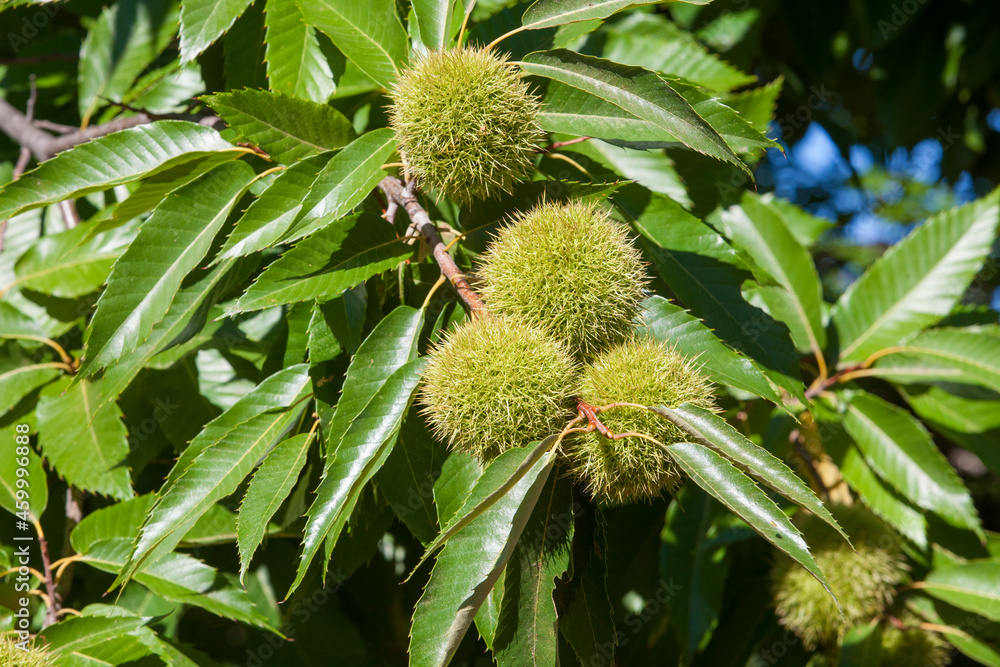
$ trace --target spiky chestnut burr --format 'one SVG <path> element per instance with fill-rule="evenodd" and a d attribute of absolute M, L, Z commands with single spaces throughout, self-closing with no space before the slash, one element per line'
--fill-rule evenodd
<path fill-rule="evenodd" d="M 537 121 L 539 102 L 529 91 L 517 68 L 509 64 L 506 58 L 484 49 L 466 47 L 449 50 L 429 52 L 410 69 L 403 73 L 391 91 L 392 103 L 389 109 L 390 124 L 397 134 L 399 150 L 412 172 L 425 184 L 462 203 L 494 196 L 501 191 L 510 192 L 515 183 L 526 179 L 533 168 L 535 151 L 543 133 Z"/>
<path fill-rule="evenodd" d="M 516 314 L 549 331 L 558 339 L 565 341 L 579 360 L 589 358 L 628 338 L 640 310 L 647 278 L 640 253 L 629 241 L 627 229 L 593 203 L 575 202 L 571 203 L 544 203 L 512 220 L 497 236 L 484 255 L 479 273 L 483 280 L 481 291 L 488 307 L 495 312 Z"/>
<path fill-rule="evenodd" d="M 772 588 L 776 613 L 781 624 L 799 636 L 805 647 L 811 650 L 823 645 L 831 646 L 851 627 L 869 622 L 881 614 L 891 602 L 896 588 L 907 576 L 905 563 L 897 536 L 884 524 L 862 506 L 829 505 L 830 511 L 851 538 L 856 552 L 834 531 L 812 514 L 803 516 L 798 526 L 810 547 L 817 564 L 826 577 L 843 610 L 843 621 L 834 601 L 818 581 L 804 568 L 782 556 L 775 561 L 772 572 Z"/>
<path fill-rule="evenodd" d="M 431 359 L 424 374 L 420 395 L 424 414 L 437 437 L 455 449 L 469 453 L 485 461 L 512 447 L 523 446 L 559 431 L 574 416 L 573 399 L 576 389 L 576 365 L 570 354 L 545 332 L 511 316 L 496 316 L 472 320 L 457 327 L 430 355 Z"/>
<path fill-rule="evenodd" d="M 48 652 L 43 649 L 32 647 L 25 651 L 17 647 L 16 643 L 12 638 L 0 637 L 0 665 L 7 667 L 48 667 L 54 664 L 54 659 Z"/>
<path fill-rule="evenodd" d="M 907 612 L 900 618 L 905 628 L 901 629 L 887 623 L 883 629 L 882 639 L 881 662 L 882 667 L 945 667 L 951 663 L 951 651 L 948 642 L 937 633 L 919 628 L 920 619 L 914 614 Z"/>
<path fill-rule="evenodd" d="M 674 407 L 686 402 L 708 409 L 715 409 L 711 382 L 699 373 L 692 362 L 662 342 L 645 338 L 633 337 L 598 356 L 582 373 L 580 396 L 588 405 L 600 407 L 618 402 L 625 402 L 644 406 L 663 405 Z M 565 449 L 572 473 L 596 499 L 614 503 L 624 503 L 655 498 L 676 488 L 682 482 L 682 471 L 663 448 L 655 442 L 635 436 L 615 440 L 595 432 L 576 435 Z M 686 435 L 671 422 L 642 408 L 619 406 L 598 414 L 600 421 L 615 435 L 633 432 L 647 435 L 666 446 L 688 439 Z"/>

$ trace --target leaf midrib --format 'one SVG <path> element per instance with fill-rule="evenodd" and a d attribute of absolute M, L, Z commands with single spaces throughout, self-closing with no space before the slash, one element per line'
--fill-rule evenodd
<path fill-rule="evenodd" d="M 588 19 L 572 19 L 568 21 L 563 21 L 566 17 L 570 17 L 576 14 L 583 14 L 589 11 L 595 10 L 601 10 L 606 7 L 621 4 L 624 6 L 631 2 L 635 4 L 650 4 L 641 0 L 628 0 L 623 4 L 623 0 L 604 0 L 604 2 L 592 3 L 580 8 L 568 11 L 561 14 L 555 14 L 522 26 L 524 30 L 536 29 L 535 26 L 546 27 L 541 25 L 542 24 L 553 21 L 562 21 L 562 24 L 571 23 Z M 561 25 L 557 23 L 551 25 Z"/>
<path fill-rule="evenodd" d="M 601 90 L 608 90 L 617 91 L 630 99 L 651 105 L 658 109 L 672 118 L 677 122 L 693 131 L 703 138 L 711 142 L 716 137 L 702 128 L 689 122 L 689 121 L 665 108 L 653 101 L 639 96 L 620 87 L 593 77 L 588 77 L 569 70 L 564 70 L 548 65 L 531 62 L 529 64 L 535 67 L 539 67 L 557 72 L 565 72 L 569 78 L 581 79 L 587 81 L 593 81 Z M 601 98 L 620 108 L 627 113 L 631 113 L 618 102 L 605 98 Z M 563 79 L 559 79 L 555 77 L 550 77 L 563 82 L 585 92 L 586 90 Z M 695 148 L 699 153 L 709 154 L 705 150 Z M 656 76 L 654 72 L 647 72 L 652 76 Z M 612 73 L 616 76 L 620 76 L 624 79 L 623 75 Z M 726 155 L 727 161 L 730 161 L 730 156 Z M 683 97 L 678 96 L 683 102 Z M 667 129 L 657 124 L 662 129 Z M 720 151 L 723 156 L 726 153 Z M 692 107 L 692 112 L 696 114 Z M 643 74 L 647 73 L 643 70 Z"/>

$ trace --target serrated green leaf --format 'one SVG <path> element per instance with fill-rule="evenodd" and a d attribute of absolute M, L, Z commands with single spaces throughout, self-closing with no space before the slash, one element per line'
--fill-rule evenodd
<path fill-rule="evenodd" d="M 70 542 L 75 552 L 83 554 L 89 552 L 93 545 L 103 541 L 118 539 L 131 539 L 136 536 L 141 525 L 156 499 L 153 494 L 146 494 L 101 508 L 87 515 L 73 529 L 70 535 Z"/>
<path fill-rule="evenodd" d="M 334 108 L 327 105 L 289 96 L 283 93 L 254 90 L 240 90 L 207 96 L 203 99 L 229 126 L 244 141 L 261 148 L 277 162 L 290 165 L 304 158 L 329 150 L 337 149 L 347 145 L 354 139 L 355 133 L 350 121 Z"/>
<path fill-rule="evenodd" d="M 296 577 L 289 590 L 289 596 L 301 582 L 313 558 L 326 539 L 336 541 L 364 488 L 385 461 L 395 443 L 404 416 L 409 406 L 427 359 L 415 359 L 403 365 L 385 380 L 364 408 L 351 422 L 335 451 L 331 451 L 330 459 L 316 493 L 316 498 L 307 513 L 307 522 L 304 529 L 303 548 Z"/>
<path fill-rule="evenodd" d="M 606 28 L 607 38 L 603 50 L 603 56 L 613 61 L 660 72 L 672 76 L 679 77 L 722 93 L 755 82 L 755 77 L 739 70 L 709 51 L 691 34 L 663 16 L 645 13 L 635 13 Z"/>
<path fill-rule="evenodd" d="M 48 652 L 54 656 L 66 656 L 78 651 L 101 643 L 128 633 L 146 624 L 152 619 L 148 617 L 131 616 L 113 617 L 83 616 L 69 619 L 48 627 L 41 633 L 46 640 Z"/>
<path fill-rule="evenodd" d="M 831 314 L 831 321 L 837 330 L 841 365 L 864 360 L 874 353 L 894 345 L 909 335 L 934 323 L 949 314 L 963 294 L 993 246 L 1000 220 L 1000 189 L 988 196 L 964 206 L 934 215 L 909 234 L 905 239 L 888 250 L 840 297 Z"/>
<path fill-rule="evenodd" d="M 150 334 L 143 343 L 106 370 L 101 383 L 102 395 L 97 405 L 97 409 L 116 399 L 138 373 L 144 367 L 159 353 L 190 338 L 203 327 L 210 307 L 230 286 L 231 282 L 241 280 L 249 263 L 230 259 L 224 261 L 210 270 L 197 281 L 182 287 L 175 295 L 169 309 L 162 319 L 155 324 Z"/>
<path fill-rule="evenodd" d="M 94 410 L 102 393 L 101 381 L 82 381 L 69 386 L 71 378 L 67 378 L 49 385 L 41 392 L 37 409 L 40 450 L 50 465 L 74 487 L 119 499 L 126 499 L 133 496 L 127 462 L 129 450 L 126 428 L 121 421 L 121 413 L 116 404 L 108 404 Z"/>
<path fill-rule="evenodd" d="M 42 459 L 28 443 L 27 434 L 18 433 L 15 423 L 0 430 L 0 475 L 0 507 L 13 514 L 23 510 L 18 506 L 18 502 L 27 502 L 27 511 L 36 519 L 40 519 L 47 505 L 48 491 L 46 475 L 42 465 Z M 27 489 L 17 489 L 16 483 L 17 479 L 27 479 Z M 18 498 L 18 491 L 27 492 L 27 497 L 22 500 Z M 17 470 L 25 470 L 27 474 L 19 478 Z M 17 436 L 24 436 L 23 441 L 18 443 Z M 24 453 L 23 447 L 27 447 L 27 454 Z M 21 465 L 25 458 L 27 465 Z"/>
<path fill-rule="evenodd" d="M 641 235 L 640 243 L 652 258 L 655 266 L 683 303 L 731 346 L 753 359 L 770 379 L 794 395 L 802 397 L 804 389 L 797 354 L 788 336 L 787 329 L 761 310 L 748 304 L 741 293 L 741 286 L 750 277 L 733 249 L 713 230 L 670 199 L 629 185 L 613 198 L 617 207 L 625 212 Z"/>
<path fill-rule="evenodd" d="M 818 425 L 820 432 L 826 431 L 832 435 L 823 439 L 822 444 L 837 464 L 843 477 L 863 501 L 866 507 L 891 525 L 902 535 L 922 549 L 927 548 L 927 521 L 923 514 L 900 497 L 891 489 L 885 485 L 871 469 L 858 449 L 846 438 L 833 437 L 844 433 L 839 422 L 823 421 Z"/>
<path fill-rule="evenodd" d="M 269 522 L 293 489 L 305 464 L 312 438 L 310 434 L 300 434 L 287 439 L 275 447 L 255 473 L 241 504 L 237 524 L 240 561 L 240 581 L 243 582 L 254 553 L 263 539 Z"/>
<path fill-rule="evenodd" d="M 334 43 L 366 76 L 386 88 L 390 87 L 407 61 L 407 36 L 397 15 L 395 3 L 391 0 L 371 0 L 366 3 L 359 3 L 354 0 L 300 0 L 299 5 L 307 23 L 315 26 L 330 37 Z"/>
<path fill-rule="evenodd" d="M 548 131 L 595 137 L 637 148 L 661 147 L 684 142 L 674 134 L 651 121 L 642 119 L 618 105 L 589 92 L 553 81 L 546 91 L 545 104 L 540 111 L 539 120 L 543 128 Z M 690 83 L 674 77 L 661 77 L 664 83 L 676 91 L 707 124 L 712 127 L 732 150 L 739 153 L 759 154 L 763 150 L 777 145 L 744 119 L 737 112 Z"/>
<path fill-rule="evenodd" d="M 302 12 L 294 0 L 267 0 L 265 7 L 266 16 L 267 70 L 270 90 L 319 103 L 325 102 L 335 90 L 333 75 L 329 65 L 321 50 L 313 27 L 305 24 Z"/>
<path fill-rule="evenodd" d="M 227 316 L 242 312 L 251 311 L 318 298 L 332 298 L 377 274 L 392 268 L 414 253 L 414 248 L 398 238 L 392 225 L 378 216 L 367 212 L 362 212 L 333 223 L 301 241 L 269 266 L 227 312 Z"/>
<path fill-rule="evenodd" d="M 266 29 L 263 2 L 252 2 L 227 32 L 223 40 L 223 58 L 222 67 L 225 85 L 224 89 L 230 90 L 251 89 L 265 89 L 267 85 L 266 56 Z"/>
<path fill-rule="evenodd" d="M 134 579 L 155 594 L 167 600 L 202 608 L 216 615 L 228 618 L 260 628 L 277 632 L 253 604 L 245 591 L 239 587 L 235 577 L 221 574 L 214 568 L 186 554 L 178 553 L 166 553 L 158 562 L 145 564 L 134 575 Z M 129 565 L 130 541 L 121 537 L 95 542 L 82 556 L 81 561 L 103 571 L 115 574 Z"/>
<path fill-rule="evenodd" d="M 415 0 L 412 4 L 413 12 L 416 18 L 416 23 L 419 28 L 420 40 L 428 50 L 442 50 L 447 46 L 452 34 L 451 28 L 455 15 L 456 3 L 463 14 L 465 2 L 461 0 Z"/>
<path fill-rule="evenodd" d="M 929 573 L 920 587 L 932 596 L 964 610 L 984 616 L 990 620 L 1000 622 L 1000 559 L 980 559 L 961 564 L 936 568 Z"/>
<path fill-rule="evenodd" d="M 238 426 L 282 406 L 292 405 L 301 392 L 305 380 L 303 363 L 275 373 L 263 381 L 259 385 L 239 399 L 234 405 L 207 424 L 200 434 L 194 438 L 181 454 L 169 474 L 160 492 L 163 495 L 191 465 L 200 454 L 225 438 L 228 433 Z"/>
<path fill-rule="evenodd" d="M 969 617 L 967 613 L 950 605 L 934 600 L 930 597 L 912 596 L 908 599 L 911 607 L 925 619 L 938 625 L 942 636 L 962 653 L 979 664 L 989 667 L 1000 667 L 1000 651 L 996 646 L 996 626 L 979 616 Z"/>
<path fill-rule="evenodd" d="M 629 145 L 618 146 L 611 142 L 605 142 L 598 139 L 593 139 L 587 142 L 576 145 L 568 152 L 572 154 L 579 153 L 607 167 L 612 171 L 653 191 L 667 196 L 689 209 L 693 206 L 681 176 L 674 167 L 674 162 L 662 149 L 644 150 L 635 149 Z M 592 172 L 594 168 L 588 167 Z"/>
<path fill-rule="evenodd" d="M 654 4 L 656 0 L 537 0 L 524 13 L 522 20 L 523 29 L 531 30 L 552 27 L 579 21 L 605 18 L 629 6 L 634 5 Z M 704 4 L 702 1 L 694 4 Z"/>
<path fill-rule="evenodd" d="M 114 262 L 132 240 L 136 232 L 134 226 L 122 228 L 94 236 L 88 233 L 88 227 L 81 225 L 63 232 L 44 237 L 20 257 L 15 264 L 16 281 L 3 289 L 5 291 L 15 286 L 63 298 L 76 298 L 92 293 L 105 283 Z"/>
<path fill-rule="evenodd" d="M 439 514 L 439 521 L 442 525 L 442 530 L 425 550 L 421 558 L 411 572 L 410 577 L 439 549 L 469 524 L 487 511 L 524 477 L 540 459 L 547 455 L 557 441 L 557 435 L 551 435 L 533 447 L 527 457 L 511 474 L 499 481 L 483 482 L 483 474 L 477 474 L 468 493 L 462 485 L 455 489 L 456 494 L 452 501 L 456 505 L 461 504 L 447 521 L 443 520 Z M 478 472 L 479 466 L 470 466 L 458 473 L 456 481 L 460 484 L 469 481 L 473 473 Z"/>
<path fill-rule="evenodd" d="M 982 527 L 969 492 L 951 465 L 935 445 L 923 425 L 909 413 L 871 394 L 860 392 L 851 397 L 842 423 L 864 456 L 865 460 L 877 474 L 915 505 L 934 512 L 954 526 L 971 530 L 982 537 Z"/>
<path fill-rule="evenodd" d="M 667 142 L 675 140 L 673 136 L 653 123 L 637 117 L 612 103 L 581 89 L 552 80 L 548 85 L 544 102 L 538 116 L 540 126 L 549 132 L 596 137 L 603 139 L 636 142 Z"/>
<path fill-rule="evenodd" d="M 958 384 L 975 384 L 1000 392 L 1000 338 L 988 332 L 999 330 L 995 327 L 984 330 L 974 331 L 958 328 L 945 328 L 928 330 L 905 342 L 887 349 L 888 354 L 875 361 L 873 373 L 890 381 L 907 384 L 916 382 L 921 383 L 940 381 Z"/>
<path fill-rule="evenodd" d="M 154 325 L 164 317 L 185 276 L 204 258 L 217 232 L 254 177 L 253 170 L 243 162 L 222 164 L 197 181 L 177 190 L 161 203 L 141 228 L 136 238 L 115 264 L 108 279 L 108 286 L 99 300 L 88 330 L 83 362 L 77 377 L 84 377 L 120 359 L 138 347 L 150 334 Z"/>
<path fill-rule="evenodd" d="M 186 468 L 180 468 L 185 459 L 180 459 L 174 469 L 181 471 L 172 483 L 168 482 L 148 516 L 114 585 L 127 582 L 146 563 L 154 564 L 165 554 L 171 551 L 200 517 L 219 500 L 233 493 L 262 457 L 296 421 L 306 405 L 305 397 L 308 383 L 307 366 L 302 364 L 280 372 L 271 378 L 270 386 L 280 390 L 281 402 L 271 402 L 265 409 L 272 410 L 248 417 L 246 404 L 238 403 L 210 423 L 189 447 L 198 452 Z M 262 399 L 267 395 L 260 391 L 258 398 Z"/>
<path fill-rule="evenodd" d="M 784 77 L 779 75 L 776 79 L 760 87 L 727 95 L 722 99 L 725 104 L 737 112 L 761 133 L 767 133 L 770 128 L 770 123 L 774 118 L 777 100 L 781 93 L 784 81 Z M 828 221 L 824 221 L 827 226 L 831 225 Z"/>
<path fill-rule="evenodd" d="M 763 375 L 748 358 L 731 349 L 721 342 L 703 322 L 661 296 L 654 295 L 644 302 L 645 309 L 640 320 L 639 332 L 672 345 L 678 351 L 702 364 L 701 370 L 718 383 L 739 388 L 777 403 L 781 400 Z"/>
<path fill-rule="evenodd" d="M 769 542 L 808 570 L 836 600 L 825 577 L 816 564 L 802 535 L 778 507 L 753 481 L 724 458 L 705 446 L 695 443 L 678 443 L 668 447 L 670 454 L 696 484 L 718 500 Z"/>
<path fill-rule="evenodd" d="M 755 127 L 737 111 L 727 105 L 716 96 L 684 79 L 668 75 L 665 79 L 671 87 L 689 103 L 698 115 L 702 117 L 726 142 L 734 152 L 759 157 L 766 149 L 780 147 L 775 141 L 768 139 L 764 132 Z"/>
<path fill-rule="evenodd" d="M 182 4 L 180 19 L 180 44 L 181 62 L 185 63 L 194 59 L 231 27 L 236 20 L 251 4 L 252 0 L 185 0 Z"/>
<path fill-rule="evenodd" d="M 786 464 L 762 447 L 755 444 L 719 416 L 701 407 L 685 403 L 673 409 L 657 406 L 651 409 L 668 419 L 697 440 L 730 459 L 750 475 L 788 499 L 811 512 L 836 530 L 850 544 L 850 539 L 816 495 Z"/>
<path fill-rule="evenodd" d="M 432 666 L 445 666 L 454 654 L 480 606 L 506 564 L 535 506 L 555 462 L 555 452 L 549 447 L 504 495 L 479 514 L 448 541 L 438 558 L 427 585 L 415 608 L 411 632 L 410 655 L 412 664 Z M 470 498 L 486 495 L 483 491 L 503 488 L 502 482 L 516 473 L 524 462 L 531 460 L 531 448 L 515 448 L 505 452 L 492 462 L 478 482 Z"/>
<path fill-rule="evenodd" d="M 199 178 L 212 169 L 226 162 L 232 161 L 242 156 L 243 152 L 227 151 L 207 155 L 177 165 L 143 179 L 127 198 L 113 207 L 105 218 L 97 221 L 92 225 L 88 225 L 87 241 L 96 235 L 118 227 L 151 210 L 162 201 L 167 194 Z"/>
<path fill-rule="evenodd" d="M 420 541 L 427 545 L 439 530 L 434 502 L 434 485 L 447 451 L 430 433 L 422 417 L 413 410 L 404 418 L 397 442 L 388 458 L 376 475 L 375 480 L 395 514 Z"/>
<path fill-rule="evenodd" d="M 786 200 L 777 197 L 770 193 L 758 197 L 760 201 L 779 213 L 791 233 L 803 247 L 810 248 L 816 243 L 823 234 L 833 228 L 835 223 L 829 220 L 815 216 Z"/>
<path fill-rule="evenodd" d="M 215 130 L 187 121 L 160 121 L 110 134 L 74 147 L 43 163 L 17 180 L 0 189 L 0 219 L 10 218 L 32 209 L 103 190 L 164 171 L 182 163 L 222 151 L 247 152 L 224 141 Z"/>
<path fill-rule="evenodd" d="M 931 428 L 953 442 L 971 451 L 992 471 L 1000 473 L 1000 413 L 997 409 L 997 393 L 974 386 L 950 384 L 942 387 L 934 385 L 918 385 L 905 388 L 897 388 L 917 415 Z"/>
<path fill-rule="evenodd" d="M 232 257 L 247 255 L 274 245 L 288 230 L 296 219 L 316 177 L 332 157 L 331 153 L 323 153 L 299 161 L 279 174 L 252 204 L 238 221 L 213 263 Z"/>
<path fill-rule="evenodd" d="M 502 600 L 510 602 L 502 603 L 494 641 L 491 648 L 500 666 L 558 665 L 558 620 L 553 595 L 556 582 L 570 567 L 573 532 L 574 506 L 571 486 L 568 481 L 550 475 L 517 543 L 504 571 Z"/>
<path fill-rule="evenodd" d="M 416 358 L 418 338 L 423 321 L 424 311 L 405 306 L 398 306 L 382 319 L 360 345 L 346 373 L 340 398 L 337 402 L 330 424 L 324 428 L 328 452 L 336 451 L 342 438 L 352 423 L 391 375 L 408 362 Z"/>
<path fill-rule="evenodd" d="M 434 485 L 434 503 L 437 509 L 438 523 L 441 527 L 448 525 L 464 504 L 476 482 L 482 474 L 483 470 L 481 463 L 472 456 L 462 452 L 450 451 L 442 466 L 441 473 Z"/>
<path fill-rule="evenodd" d="M 4 415 L 14 407 L 28 394 L 57 377 L 61 370 L 65 370 L 65 365 L 61 362 L 21 363 L 12 355 L 0 359 L 0 412 L 0 416 Z"/>
<path fill-rule="evenodd" d="M 769 302 L 771 315 L 782 321 L 797 323 L 795 327 L 790 326 L 791 332 L 805 331 L 805 339 L 793 338 L 799 350 L 811 351 L 817 358 L 822 358 L 826 342 L 826 333 L 823 320 L 821 283 L 811 256 L 795 238 L 778 211 L 749 193 L 744 193 L 739 205 L 722 211 L 719 218 L 725 233 L 737 247 L 749 255 L 755 264 L 783 288 L 781 298 Z"/>
<path fill-rule="evenodd" d="M 156 0 L 141 0 L 107 6 L 90 28 L 80 50 L 79 68 L 78 105 L 81 118 L 86 122 L 97 108 L 108 100 L 121 101 L 135 80 L 172 40 L 177 32 L 177 12 L 172 3 Z"/>
<path fill-rule="evenodd" d="M 585 91 L 610 102 L 639 118 L 647 121 L 668 132 L 693 150 L 737 166 L 749 174 L 748 168 L 736 155 L 722 137 L 675 91 L 657 74 L 645 69 L 623 65 L 607 60 L 582 55 L 563 49 L 552 50 L 526 55 L 521 68 L 529 73 L 557 80 Z"/>
<path fill-rule="evenodd" d="M 191 99 L 204 92 L 206 87 L 200 68 L 196 63 L 181 65 L 179 59 L 151 71 L 139 78 L 135 83 L 122 97 L 122 102 L 136 108 L 146 109 L 158 114 L 181 113 L 187 109 Z"/>
<path fill-rule="evenodd" d="M 352 142 L 331 159 L 316 177 L 305 199 L 293 225 L 281 240 L 287 243 L 312 233 L 337 220 L 363 201 L 385 174 L 381 167 L 396 148 L 395 134 L 389 129 L 383 128 L 366 134 Z"/>

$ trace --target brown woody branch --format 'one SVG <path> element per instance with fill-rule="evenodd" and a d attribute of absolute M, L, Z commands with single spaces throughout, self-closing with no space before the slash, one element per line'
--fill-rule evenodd
<path fill-rule="evenodd" d="M 470 311 L 475 315 L 485 312 L 485 305 L 447 251 L 445 246 L 425 209 L 420 204 L 413 190 L 404 185 L 402 181 L 392 176 L 387 176 L 379 183 L 379 187 L 386 195 L 389 205 L 403 208 L 407 213 L 413 225 L 425 239 L 444 276 L 451 282 Z"/>
<path fill-rule="evenodd" d="M 66 133 L 60 136 L 54 136 L 38 127 L 30 118 L 4 100 L 0 98 L 0 129 L 21 146 L 30 150 L 36 160 L 40 162 L 74 146 L 111 133 L 163 119 L 176 119 L 193 121 L 208 125 L 214 125 L 219 119 L 213 116 L 206 117 L 181 114 L 155 115 L 147 113 L 140 113 L 134 116 L 118 118 L 109 122 Z"/>

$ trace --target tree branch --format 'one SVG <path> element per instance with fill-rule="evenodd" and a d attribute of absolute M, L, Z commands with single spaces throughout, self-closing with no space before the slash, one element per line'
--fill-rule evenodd
<path fill-rule="evenodd" d="M 184 114 L 168 114 L 163 116 L 141 113 L 134 116 L 118 118 L 103 124 L 92 126 L 55 137 L 36 126 L 28 117 L 3 99 L 0 99 L 0 129 L 23 147 L 28 148 L 39 163 L 74 146 L 111 133 L 152 122 L 161 119 L 172 119 L 187 120 L 211 126 L 220 120 L 214 116 L 196 116 Z"/>
<path fill-rule="evenodd" d="M 443 275 L 447 277 L 473 315 L 485 313 L 485 307 L 480 297 L 474 290 L 447 250 L 425 209 L 421 206 L 412 188 L 405 186 L 397 177 L 387 176 L 379 183 L 379 187 L 385 194 L 390 206 L 394 204 L 405 209 L 413 225 L 425 239 Z"/>

